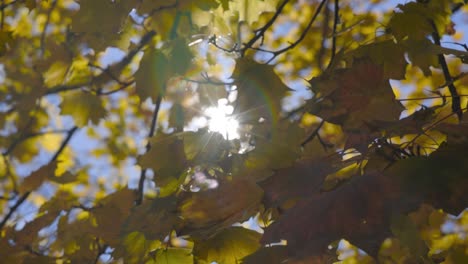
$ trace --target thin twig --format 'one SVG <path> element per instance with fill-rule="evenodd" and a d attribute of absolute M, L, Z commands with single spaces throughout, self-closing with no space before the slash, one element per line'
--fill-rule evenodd
<path fill-rule="evenodd" d="M 313 140 L 317 135 L 318 137 L 318 133 L 321 128 L 323 125 L 325 121 L 323 119 L 319 124 L 317 128 L 301 143 L 301 147 L 303 147 L 308 143 Z"/>
<path fill-rule="evenodd" d="M 151 121 L 150 130 L 148 134 L 148 141 L 146 145 L 146 152 L 148 152 L 151 148 L 150 140 L 154 135 L 156 128 L 158 115 L 160 108 L 162 100 L 162 96 L 160 95 L 157 99 L 155 105 L 155 109 L 153 113 L 152 119 Z M 140 205 L 142 203 L 144 194 L 144 184 L 146 177 L 146 173 L 147 169 L 145 168 L 141 170 L 139 181 L 136 202 L 135 200 L 136 205 Z"/>
<path fill-rule="evenodd" d="M 299 38 L 288 46 L 282 49 L 281 49 L 271 53 L 273 53 L 273 57 L 268 60 L 267 64 L 271 62 L 273 60 L 279 55 L 294 48 L 304 39 L 318 15 L 327 1 L 328 0 L 322 0 L 313 16 L 307 25 L 305 29 L 301 34 Z"/>
<path fill-rule="evenodd" d="M 451 97 L 453 96 L 447 96 L 443 95 L 445 96 L 437 96 L 427 97 L 413 98 L 409 98 L 395 99 L 398 101 L 405 101 L 422 100 L 427 100 L 440 99 L 444 100 L 444 98 Z M 468 95 L 457 95 L 460 97 L 464 97 L 468 96 Z"/>
<path fill-rule="evenodd" d="M 0 230 L 2 230 L 5 225 L 9 219 L 10 219 L 13 214 L 26 200 L 32 192 L 33 191 L 27 191 L 22 195 L 10 209 L 3 219 L 0 223 Z M 75 132 L 77 131 L 78 127 L 74 127 L 68 132 L 67 136 L 62 143 L 59 148 L 51 159 L 49 163 L 55 161 L 63 151 L 68 144 Z"/>
<path fill-rule="evenodd" d="M 452 112 L 457 114 L 459 120 L 462 120 L 463 114 L 462 110 L 461 109 L 461 102 L 460 97 L 456 88 L 454 84 L 453 83 L 453 79 L 450 73 L 444 54 L 438 54 L 438 57 L 439 63 L 443 71 L 446 82 L 448 84 L 448 88 L 450 93 L 452 97 Z M 440 37 L 438 33 L 437 28 L 434 22 L 434 21 L 431 20 L 432 28 L 433 26 L 433 31 L 432 36 L 435 44 L 439 46 L 441 46 Z"/>
<path fill-rule="evenodd" d="M 330 61 L 327 67 L 327 70 L 332 65 L 336 54 L 336 42 L 337 34 L 336 36 L 337 25 L 339 21 L 339 0 L 335 0 L 334 5 L 334 20 L 332 36 L 332 41 L 331 54 Z"/>
<path fill-rule="evenodd" d="M 282 11 L 285 6 L 289 1 L 290 0 L 284 0 L 280 5 L 275 13 L 271 19 L 262 27 L 256 30 L 255 31 L 255 36 L 246 43 L 245 42 L 244 46 L 240 51 L 241 57 L 243 57 L 247 49 L 251 48 L 259 39 L 264 37 L 265 32 L 271 27 Z"/>
<path fill-rule="evenodd" d="M 414 143 L 416 140 L 417 139 L 423 135 L 426 135 L 426 131 L 427 132 L 433 129 L 443 122 L 444 121 L 451 117 L 456 113 L 453 112 L 449 114 L 436 121 L 424 129 L 423 129 L 422 133 L 421 133 L 417 135 L 411 140 L 402 144 L 402 148 L 404 144 L 405 146 L 406 147 Z M 467 110 L 467 108 L 463 108 L 462 110 Z"/>
<path fill-rule="evenodd" d="M 108 81 L 110 77 L 109 76 L 110 72 L 114 76 L 119 75 L 115 73 L 120 73 L 133 59 L 144 46 L 150 42 L 152 38 L 156 35 L 156 31 L 149 31 L 142 37 L 139 43 L 136 48 L 132 50 L 119 62 L 108 67 L 106 71 L 94 77 L 91 84 L 89 81 L 73 85 L 59 85 L 51 88 L 46 91 L 45 95 L 80 89 L 84 86 L 88 85 L 93 84 L 98 86 Z"/>

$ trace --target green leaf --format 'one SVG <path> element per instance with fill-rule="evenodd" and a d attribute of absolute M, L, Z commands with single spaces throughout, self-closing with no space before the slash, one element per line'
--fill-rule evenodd
<path fill-rule="evenodd" d="M 421 40 L 434 31 L 432 24 L 433 21 L 439 34 L 443 34 L 447 25 L 449 24 L 450 20 L 449 16 L 451 12 L 447 1 L 428 1 L 428 3 L 418 2 L 410 2 L 403 5 L 398 5 L 398 8 L 402 11 L 396 11 L 391 18 L 388 25 L 392 33 L 398 41 L 400 41 L 407 37 L 412 39 Z"/>
<path fill-rule="evenodd" d="M 194 251 L 195 257 L 207 261 L 208 263 L 213 262 L 221 264 L 235 264 L 240 262 L 240 260 L 256 251 L 260 246 L 259 241 L 261 237 L 261 234 L 251 230 L 235 226 L 237 227 L 231 227 L 223 230 L 207 240 L 195 242 Z"/>
<path fill-rule="evenodd" d="M 193 58 L 193 55 L 189 47 L 187 42 L 182 38 L 178 38 L 171 43 L 170 46 L 171 49 L 169 57 L 169 64 L 171 67 L 171 72 L 176 73 L 174 74 L 184 75 L 191 66 L 191 62 Z"/>
<path fill-rule="evenodd" d="M 180 248 L 167 248 L 163 249 L 159 249 L 156 251 L 154 259 L 155 259 L 155 263 L 160 264 L 192 264 L 194 263 L 193 256 L 190 249 Z"/>
<path fill-rule="evenodd" d="M 275 12 L 278 0 L 266 0 L 264 1 L 260 0 L 256 1 L 240 0 L 234 0 L 229 2 L 229 11 L 233 13 L 239 13 L 239 22 L 245 21 L 248 25 L 252 25 L 253 23 L 257 22 L 261 14 L 265 12 Z"/>
<path fill-rule="evenodd" d="M 141 263 L 148 249 L 148 244 L 143 233 L 139 232 L 132 232 L 123 238 L 123 246 L 125 247 L 125 251 L 124 260 L 128 263 Z"/>
<path fill-rule="evenodd" d="M 348 56 L 353 58 L 357 58 L 370 57 L 374 63 L 379 65 L 383 65 L 384 75 L 383 79 L 393 79 L 400 80 L 405 79 L 406 68 L 407 64 L 405 57 L 405 51 L 404 47 L 393 42 L 393 40 L 384 40 L 386 41 L 374 42 L 374 43 L 362 46 L 355 50 L 351 52 Z"/>
<path fill-rule="evenodd" d="M 150 97 L 156 103 L 157 98 L 165 93 L 166 83 L 170 76 L 170 68 L 171 66 L 167 57 L 160 50 L 154 49 L 149 49 L 145 51 L 145 52 L 143 57 L 140 62 L 140 66 L 135 74 L 136 88 L 136 92 L 140 98 L 140 101 L 143 102 L 146 98 Z"/>

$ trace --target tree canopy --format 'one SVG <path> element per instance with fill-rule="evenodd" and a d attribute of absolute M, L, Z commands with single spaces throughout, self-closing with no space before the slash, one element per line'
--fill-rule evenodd
<path fill-rule="evenodd" d="M 468 113 L 468 9 L 467 0 L 370 1 L 308 0 L 78 0 L 3 0 L 0 6 L 0 263 L 318 263 L 468 263 Z"/>

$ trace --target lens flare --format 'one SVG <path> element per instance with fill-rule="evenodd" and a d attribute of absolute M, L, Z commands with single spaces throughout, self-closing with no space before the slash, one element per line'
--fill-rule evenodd
<path fill-rule="evenodd" d="M 239 124 L 237 120 L 231 115 L 233 111 L 233 107 L 230 105 L 228 105 L 228 101 L 225 99 L 219 99 L 217 107 L 210 107 L 205 110 L 205 114 L 208 118 L 208 127 L 210 131 L 217 132 L 223 135 L 226 139 L 230 140 L 239 138 L 238 127 L 239 129 Z"/>

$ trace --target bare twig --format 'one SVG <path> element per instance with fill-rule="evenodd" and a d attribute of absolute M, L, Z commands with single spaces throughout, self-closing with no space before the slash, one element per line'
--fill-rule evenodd
<path fill-rule="evenodd" d="M 302 148 L 303 147 L 308 143 L 313 140 L 317 135 L 318 137 L 318 133 L 321 128 L 323 125 L 325 121 L 323 120 L 322 120 L 314 131 L 301 143 Z"/>
<path fill-rule="evenodd" d="M 445 79 L 450 93 L 452 97 L 452 112 L 457 114 L 459 120 L 462 120 L 463 114 L 462 110 L 461 109 L 461 102 L 460 97 L 456 88 L 454 84 L 453 83 L 453 79 L 450 73 L 447 63 L 445 59 L 444 54 L 438 54 L 438 60 L 444 74 Z M 439 35 L 435 24 L 434 21 L 430 21 L 432 25 L 433 29 L 433 31 L 432 36 L 435 44 L 439 46 L 441 46 L 440 37 Z"/>
<path fill-rule="evenodd" d="M 405 101 L 422 100 L 429 100 L 440 99 L 444 100 L 444 98 L 451 97 L 453 96 L 447 96 L 443 95 L 445 96 L 437 96 L 425 97 L 413 98 L 409 98 L 395 99 L 398 101 Z M 464 97 L 468 96 L 468 95 L 457 95 L 460 97 Z"/>
<path fill-rule="evenodd" d="M 330 61 L 327 67 L 328 69 L 332 65 L 336 54 L 336 42 L 337 34 L 336 36 L 337 25 L 339 21 L 339 0 L 335 0 L 334 5 L 334 20 L 332 36 L 332 41 L 331 54 Z"/>
<path fill-rule="evenodd" d="M 119 75 L 122 70 L 129 64 L 140 50 L 142 50 L 145 45 L 147 45 L 156 34 L 156 31 L 149 31 L 142 37 L 139 43 L 136 48 L 132 50 L 119 62 L 110 66 L 104 71 L 100 74 L 94 77 L 91 83 L 89 81 L 73 85 L 59 85 L 51 88 L 47 90 L 46 95 L 51 94 L 55 94 L 61 92 L 75 90 L 80 89 L 84 86 L 90 85 L 91 84 L 99 86 L 99 85 L 103 84 L 111 79 L 110 75 L 115 76 Z"/>
<path fill-rule="evenodd" d="M 296 47 L 305 37 L 310 29 L 312 25 L 315 21 L 318 15 L 327 1 L 328 0 L 322 0 L 311 19 L 307 25 L 305 29 L 301 34 L 299 38 L 288 46 L 282 49 L 272 52 L 273 56 L 268 60 L 267 64 L 272 61 L 279 55 Z"/>
<path fill-rule="evenodd" d="M 271 19 L 262 27 L 254 31 L 255 35 L 255 36 L 246 43 L 245 43 L 243 48 L 240 51 L 241 56 L 243 57 L 247 49 L 251 48 L 259 39 L 264 37 L 265 32 L 271 27 L 282 11 L 285 6 L 289 1 L 290 0 L 284 0 L 280 5 L 275 13 Z"/>
<path fill-rule="evenodd" d="M 155 109 L 153 113 L 152 119 L 151 121 L 150 130 L 148 134 L 148 141 L 146 145 L 146 152 L 148 152 L 151 148 L 150 140 L 154 135 L 156 128 L 157 120 L 162 100 L 162 96 L 160 95 L 157 99 L 155 105 Z M 144 184 L 146 177 L 146 173 L 147 169 L 145 168 L 141 170 L 139 181 L 136 202 L 135 200 L 136 205 L 140 205 L 142 203 L 144 194 Z"/>

